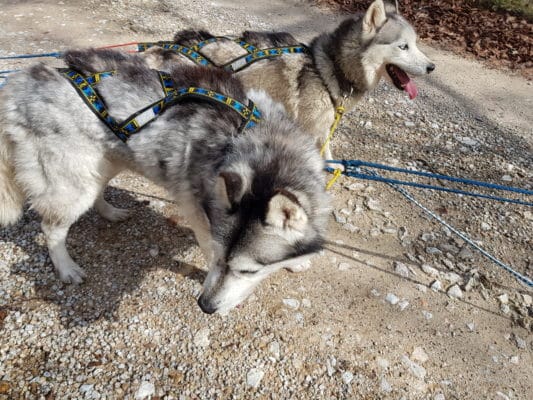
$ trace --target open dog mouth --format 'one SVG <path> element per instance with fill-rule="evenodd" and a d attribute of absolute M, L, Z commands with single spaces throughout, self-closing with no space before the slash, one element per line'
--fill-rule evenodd
<path fill-rule="evenodd" d="M 418 90 L 415 84 L 403 70 L 397 66 L 393 64 L 386 64 L 386 70 L 392 81 L 395 86 L 400 90 L 404 90 L 408 93 L 411 100 L 415 98 L 418 94 Z"/>

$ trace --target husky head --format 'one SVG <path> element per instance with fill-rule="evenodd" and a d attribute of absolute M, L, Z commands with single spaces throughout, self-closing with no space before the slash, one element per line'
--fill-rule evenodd
<path fill-rule="evenodd" d="M 230 153 L 221 167 L 214 185 L 214 196 L 205 209 L 209 220 L 212 239 L 212 260 L 198 304 L 205 313 L 225 312 L 242 302 L 264 278 L 280 269 L 301 265 L 322 247 L 328 209 L 320 158 L 310 136 L 299 132 L 298 128 L 281 115 L 271 118 L 281 110 L 273 103 L 271 108 L 255 96 L 254 100 L 263 112 L 263 121 L 257 126 L 234 140 Z"/>
<path fill-rule="evenodd" d="M 346 19 L 332 34 L 325 34 L 318 38 L 316 43 L 318 50 L 315 54 L 317 65 L 328 75 L 333 75 L 335 79 L 326 81 L 330 90 L 335 96 L 352 94 L 360 95 L 376 86 L 382 76 L 390 80 L 398 89 L 406 91 L 412 100 L 417 96 L 417 87 L 408 75 L 416 76 L 432 72 L 436 66 L 417 47 L 417 36 L 413 28 L 398 12 L 397 3 L 388 1 L 374 0 L 363 16 Z M 338 89 L 333 86 L 331 82 L 338 82 Z"/>

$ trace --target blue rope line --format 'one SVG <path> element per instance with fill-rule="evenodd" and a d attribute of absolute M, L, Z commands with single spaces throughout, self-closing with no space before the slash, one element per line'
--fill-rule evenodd
<path fill-rule="evenodd" d="M 533 287 L 533 280 L 526 276 L 521 274 L 489 253 L 478 245 L 465 234 L 456 229 L 440 217 L 419 202 L 405 189 L 393 183 L 389 183 L 387 184 L 399 192 L 410 201 L 412 202 L 420 208 L 431 217 L 436 220 L 477 250 L 483 255 L 492 261 L 497 265 L 511 274 L 522 283 L 530 287 Z M 375 172 L 364 169 L 365 173 L 379 177 Z"/>
<path fill-rule="evenodd" d="M 439 179 L 462 183 L 477 186 L 484 187 L 492 189 L 509 191 L 529 195 L 533 195 L 533 191 L 525 189 L 512 187 L 462 178 L 439 174 L 419 171 L 415 171 L 407 169 L 389 166 L 386 165 L 358 160 L 327 160 L 327 163 L 333 163 L 342 164 L 346 170 L 363 166 L 390 171 L 422 176 L 435 179 Z"/>
<path fill-rule="evenodd" d="M 51 52 L 51 53 L 31 54 L 26 54 L 10 56 L 4 56 L 0 57 L 0 59 L 4 60 L 11 59 L 21 59 L 28 58 L 49 57 L 61 58 L 62 54 L 61 52 Z"/>
<path fill-rule="evenodd" d="M 344 175 L 357 178 L 382 182 L 390 184 L 401 185 L 440 191 L 481 198 L 510 203 L 528 206 L 533 206 L 533 202 L 530 202 L 502 197 L 472 192 L 464 190 L 413 182 L 399 180 L 384 177 L 374 173 L 363 173 L 359 167 L 354 167 L 354 165 L 359 165 L 372 164 L 387 168 L 380 168 L 382 169 L 393 170 L 397 172 L 419 172 L 417 171 L 404 170 L 400 168 L 390 167 L 372 163 L 360 162 L 357 160 L 327 160 L 328 163 L 342 164 L 346 168 L 342 172 Z M 429 178 L 441 179 L 437 177 L 443 176 L 457 182 L 462 179 L 467 184 L 474 184 L 477 186 L 490 187 L 496 190 L 505 190 L 518 193 L 533 194 L 533 192 L 525 189 L 510 187 L 482 182 L 436 174 L 424 173 L 420 173 Z M 326 171 L 333 172 L 333 168 L 327 166 Z"/>

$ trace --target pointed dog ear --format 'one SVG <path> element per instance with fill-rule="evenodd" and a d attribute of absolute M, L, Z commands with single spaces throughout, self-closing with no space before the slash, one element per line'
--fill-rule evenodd
<path fill-rule="evenodd" d="M 363 33 L 367 34 L 371 34 L 373 33 L 384 24 L 387 18 L 386 15 L 385 4 L 384 6 L 383 0 L 375 0 L 369 7 L 363 19 Z"/>
<path fill-rule="evenodd" d="M 394 1 L 390 0 L 384 0 L 384 7 L 387 14 L 398 13 L 399 13 L 399 9 L 398 2 L 397 0 Z"/>
<path fill-rule="evenodd" d="M 295 195 L 287 191 L 282 190 L 272 197 L 269 202 L 266 218 L 267 223 L 278 228 L 290 230 L 295 230 L 303 233 L 308 223 L 308 218 Z"/>
<path fill-rule="evenodd" d="M 239 203 L 244 193 L 245 187 L 243 178 L 238 173 L 229 171 L 223 171 L 218 175 L 215 185 L 215 192 L 217 197 L 227 208 L 231 208 L 235 204 Z"/>

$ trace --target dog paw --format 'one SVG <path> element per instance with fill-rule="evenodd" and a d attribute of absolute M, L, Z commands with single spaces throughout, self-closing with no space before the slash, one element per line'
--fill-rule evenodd
<path fill-rule="evenodd" d="M 299 265 L 291 266 L 286 268 L 287 270 L 294 273 L 301 272 L 308 270 L 311 266 L 311 261 L 309 260 Z"/>
<path fill-rule="evenodd" d="M 73 261 L 66 264 L 61 265 L 57 270 L 61 281 L 68 284 L 78 284 L 82 283 L 84 278 L 86 277 L 86 272 L 78 265 Z"/>

